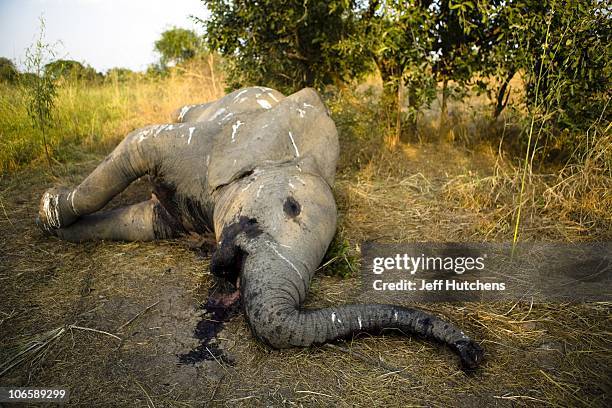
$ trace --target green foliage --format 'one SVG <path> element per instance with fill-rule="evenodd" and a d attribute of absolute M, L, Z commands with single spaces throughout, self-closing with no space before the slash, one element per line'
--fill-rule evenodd
<path fill-rule="evenodd" d="M 387 107 L 396 121 L 398 136 L 401 132 L 402 117 L 397 105 L 407 100 L 408 105 L 408 118 L 413 128 L 416 127 L 416 121 L 421 107 L 430 103 L 435 97 L 435 81 L 431 67 L 433 40 L 429 35 L 432 22 L 429 17 L 428 10 L 422 2 L 415 0 L 398 0 L 394 1 L 371 1 L 363 17 L 365 41 L 369 43 L 371 55 L 381 75 L 383 82 L 383 96 L 381 103 Z M 403 86 L 406 90 L 406 96 L 401 93 Z"/>
<path fill-rule="evenodd" d="M 145 76 L 150 79 L 159 79 L 167 77 L 169 73 L 165 66 L 161 65 L 161 63 L 157 64 L 158 63 L 153 63 L 148 66 L 145 72 Z"/>
<path fill-rule="evenodd" d="M 210 13 L 210 17 L 199 21 L 203 24 L 210 49 L 218 51 L 225 59 L 227 76 L 226 81 L 229 89 L 256 84 L 269 86 L 289 93 L 307 86 L 321 89 L 327 84 L 337 84 L 358 77 L 366 70 L 370 62 L 366 53 L 354 52 L 361 49 L 356 1 L 336 0 L 326 2 L 303 0 L 265 0 L 256 2 L 246 1 L 205 0 L 204 2 Z"/>
<path fill-rule="evenodd" d="M 496 40 L 495 34 L 497 30 L 494 17 L 497 10 L 507 2 L 500 0 L 471 1 L 467 0 L 442 0 L 432 2 L 428 9 L 430 24 L 430 36 L 433 46 L 431 51 L 435 53 L 433 60 L 432 70 L 439 80 L 451 80 L 463 85 L 473 78 L 475 74 L 488 70 L 489 64 L 489 54 Z"/>
<path fill-rule="evenodd" d="M 439 130 L 442 137 L 447 133 L 447 100 L 453 93 L 464 94 L 474 78 L 488 75 L 491 68 L 490 59 L 490 54 L 497 40 L 495 34 L 498 29 L 495 18 L 498 9 L 504 7 L 506 0 L 484 0 L 476 2 L 469 0 L 442 0 L 430 2 L 428 12 L 431 23 L 430 36 L 434 46 L 432 50 L 433 56 L 432 71 L 438 81 L 442 82 L 442 98 Z M 449 86 L 449 80 L 454 82 L 453 90 Z"/>
<path fill-rule="evenodd" d="M 93 82 L 102 80 L 103 76 L 90 66 L 86 66 L 79 62 L 72 60 L 63 60 L 59 59 L 46 64 L 44 68 L 45 74 L 55 80 L 63 79 L 69 81 L 82 81 Z"/>
<path fill-rule="evenodd" d="M 36 42 L 26 50 L 26 61 L 25 59 L 26 70 L 31 71 L 34 75 L 29 82 L 24 83 L 28 99 L 27 106 L 27 112 L 33 126 L 40 131 L 42 142 L 44 146 L 48 164 L 51 165 L 51 158 L 46 138 L 46 134 L 53 123 L 53 111 L 57 93 L 56 91 L 55 80 L 45 68 L 48 60 L 54 56 L 53 46 L 45 42 L 44 35 L 45 24 L 41 17 L 39 37 Z"/>
<path fill-rule="evenodd" d="M 196 33 L 190 30 L 175 27 L 162 33 L 161 38 L 155 42 L 154 48 L 160 55 L 160 67 L 164 68 L 170 65 L 176 65 L 192 59 L 201 54 L 205 51 L 204 42 Z"/>
<path fill-rule="evenodd" d="M 489 52 L 490 69 L 484 73 L 494 76 L 499 87 L 496 91 L 494 116 L 498 116 L 507 102 L 510 90 L 509 81 L 516 73 L 520 74 L 524 84 L 524 102 L 529 114 L 529 120 L 525 121 L 527 131 L 522 133 L 519 143 L 531 149 L 530 162 L 537 157 L 540 161 L 553 159 L 562 162 L 574 161 L 585 154 L 605 133 L 594 130 L 605 128 L 612 118 L 608 104 L 612 97 L 610 82 L 612 67 L 611 39 L 612 35 L 611 24 L 612 7 L 610 3 L 597 0 L 510 0 L 503 7 L 489 8 L 490 23 L 496 38 Z M 492 85 L 496 82 L 489 82 L 489 93 L 493 92 Z M 583 137 L 586 131 L 590 131 L 589 137 Z"/>
<path fill-rule="evenodd" d="M 337 276 L 342 278 L 346 278 L 354 275 L 358 268 L 358 260 L 351 248 L 349 241 L 345 238 L 343 232 L 337 231 L 335 236 L 330 244 L 323 260 L 321 268 L 326 275 L 331 276 Z"/>
<path fill-rule="evenodd" d="M 454 81 L 453 91 L 464 93 L 476 75 L 488 72 L 489 64 L 487 59 L 495 41 L 494 37 L 493 14 L 489 12 L 493 6 L 502 4 L 502 0 L 491 0 L 478 2 L 453 0 L 396 0 L 392 1 L 370 1 L 363 16 L 364 36 L 381 75 L 384 87 L 383 102 L 395 116 L 398 136 L 402 120 L 396 104 L 408 102 L 408 118 L 414 131 L 420 110 L 431 103 L 436 96 L 437 81 L 443 84 L 442 116 L 446 115 L 446 100 L 452 93 L 447 85 L 450 80 Z M 401 91 L 403 86 L 406 91 L 404 96 Z"/>
<path fill-rule="evenodd" d="M 612 70 L 612 7 L 610 3 L 597 0 L 542 1 L 528 0 L 514 0 L 505 11 L 512 28 L 506 32 L 507 38 L 499 52 L 507 53 L 509 49 L 515 49 L 509 63 L 523 71 L 525 75 L 527 103 L 532 113 L 539 115 L 551 127 L 550 131 L 554 132 L 556 128 L 584 131 L 601 117 L 610 122 L 610 110 L 605 110 L 610 98 Z"/>
<path fill-rule="evenodd" d="M 4 57 L 0 57 L 0 83 L 4 82 L 5 83 L 14 83 L 17 81 L 19 74 L 13 62 L 9 59 Z"/>
<path fill-rule="evenodd" d="M 135 79 L 139 76 L 136 72 L 126 68 L 115 67 L 110 69 L 106 72 L 105 79 L 107 80 L 121 82 L 126 82 Z"/>
<path fill-rule="evenodd" d="M 392 116 L 402 114 L 397 108 L 397 102 L 407 102 L 409 117 L 413 123 L 421 108 L 433 100 L 436 83 L 442 83 L 442 106 L 440 126 L 442 132 L 449 97 L 464 98 L 471 92 L 486 90 L 493 96 L 494 118 L 500 114 L 509 100 L 511 79 L 519 72 L 525 81 L 526 105 L 532 115 L 537 115 L 538 138 L 544 138 L 544 144 L 569 153 L 574 147 L 586 145 L 582 134 L 595 122 L 609 123 L 611 117 L 607 106 L 611 98 L 611 23 L 612 7 L 609 2 L 594 0 L 580 1 L 540 0 L 397 0 L 393 1 L 369 1 L 363 15 L 363 41 L 380 70 L 385 90 L 382 101 Z M 406 96 L 397 91 L 400 84 L 406 87 Z M 537 151 L 546 155 L 546 147 Z M 564 129 L 563 137 L 558 133 Z"/>

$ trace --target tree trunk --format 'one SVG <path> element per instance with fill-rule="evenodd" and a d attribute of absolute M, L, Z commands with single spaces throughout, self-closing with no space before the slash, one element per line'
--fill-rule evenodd
<path fill-rule="evenodd" d="M 401 139 L 402 131 L 402 101 L 402 83 L 401 78 L 397 86 L 397 107 L 396 120 L 395 139 L 393 142 L 393 148 L 400 144 L 399 143 Z"/>
<path fill-rule="evenodd" d="M 498 91 L 496 100 L 496 104 L 493 115 L 493 120 L 497 119 L 507 105 L 511 91 L 511 87 L 509 87 L 510 82 L 514 76 L 515 71 L 511 71 L 505 79 Z"/>
<path fill-rule="evenodd" d="M 382 111 L 386 125 L 386 131 L 385 142 L 388 148 L 394 149 L 397 145 L 399 140 L 399 132 L 401 132 L 400 116 L 401 108 L 400 100 L 401 96 L 401 90 L 399 86 L 398 74 L 393 67 L 381 60 L 376 62 L 379 69 L 383 83 L 383 93 L 381 99 Z M 395 126 L 391 123 L 395 122 Z"/>
<path fill-rule="evenodd" d="M 48 145 L 46 138 L 46 130 L 44 126 L 44 124 L 41 129 L 41 131 L 43 142 L 45 153 L 48 165 L 51 169 L 52 165 L 51 156 L 49 152 Z"/>
<path fill-rule="evenodd" d="M 210 71 L 213 88 L 216 97 L 217 93 L 217 88 L 215 75 L 214 64 L 214 56 L 212 52 L 209 55 L 208 59 L 208 63 Z"/>
<path fill-rule="evenodd" d="M 448 132 L 448 114 L 447 97 L 448 79 L 445 78 L 443 81 L 441 106 L 439 128 L 439 137 L 442 141 L 446 136 Z"/>
<path fill-rule="evenodd" d="M 398 121 L 399 117 L 398 112 L 401 108 L 398 102 L 398 97 L 399 89 L 396 83 L 392 78 L 388 82 L 383 85 L 382 108 L 382 112 L 385 118 L 386 128 L 385 143 L 388 148 L 393 149 L 397 146 L 399 138 L 398 127 Z"/>
<path fill-rule="evenodd" d="M 402 140 L 404 142 L 409 142 L 408 136 L 417 136 L 417 126 L 418 112 L 419 108 L 415 90 L 414 86 L 410 84 L 407 89 L 407 104 L 409 109 L 408 118 L 408 132 L 404 132 Z"/>

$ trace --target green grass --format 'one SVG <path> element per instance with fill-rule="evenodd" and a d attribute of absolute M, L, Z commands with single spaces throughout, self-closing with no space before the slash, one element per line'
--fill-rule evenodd
<path fill-rule="evenodd" d="M 352 250 L 351 243 L 346 237 L 342 230 L 339 229 L 336 233 L 326 252 L 325 256 L 319 269 L 321 269 L 326 276 L 335 276 L 343 278 L 354 276 L 359 267 L 359 262 L 354 250 Z"/>
<path fill-rule="evenodd" d="M 58 96 L 56 108 L 53 113 L 53 123 L 49 130 L 48 141 L 51 153 L 55 160 L 64 161 L 69 159 L 70 146 L 80 146 L 90 149 L 116 138 L 126 118 L 126 99 L 124 95 L 115 95 L 106 87 L 79 87 L 72 85 L 61 86 Z M 44 153 L 41 131 L 32 125 L 26 111 L 27 97 L 24 90 L 16 86 L 6 86 L 0 93 L 0 160 L 2 172 L 10 172 L 41 158 Z"/>
<path fill-rule="evenodd" d="M 208 77 L 201 75 L 202 67 L 196 75 L 184 75 L 172 74 L 162 79 L 136 79 L 124 82 L 107 82 L 100 84 L 61 81 L 58 85 L 58 93 L 53 114 L 53 121 L 47 136 L 51 155 L 55 161 L 66 162 L 73 160 L 79 152 L 106 152 L 133 129 L 154 123 L 168 123 L 172 112 L 185 104 L 202 103 L 218 97 Z M 19 85 L 0 84 L 0 174 L 11 173 L 30 164 L 38 164 L 45 155 L 41 132 L 33 126 L 27 114 L 27 91 Z"/>

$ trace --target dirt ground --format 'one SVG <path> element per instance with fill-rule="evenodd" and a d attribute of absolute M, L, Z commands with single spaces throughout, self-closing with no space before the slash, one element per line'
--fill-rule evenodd
<path fill-rule="evenodd" d="M 0 180 L 0 362 L 13 357 L 17 346 L 60 327 L 67 329 L 44 348 L 36 360 L 29 360 L 0 377 L 0 385 L 63 387 L 71 391 L 70 405 L 82 406 L 390 406 L 395 407 L 418 406 L 611 406 L 610 304 L 602 302 L 585 305 L 506 303 L 420 305 L 451 320 L 481 342 L 487 353 L 484 367 L 470 375 L 460 370 L 456 356 L 444 347 L 417 339 L 386 335 L 382 337 L 365 336 L 331 346 L 275 351 L 255 342 L 241 314 L 228 321 L 209 346 L 222 349 L 230 363 L 219 358 L 181 365 L 180 356 L 197 348 L 201 343 L 194 336 L 212 280 L 208 270 L 209 258 L 190 249 L 187 241 L 144 243 L 99 242 L 76 245 L 43 236 L 34 224 L 38 200 L 45 189 L 54 184 L 75 185 L 96 166 L 102 156 L 84 156 L 82 161 L 50 171 L 31 169 Z M 500 227 L 494 209 L 481 212 L 459 207 L 447 192 L 448 182 L 464 174 L 490 174 L 495 158 L 493 154 L 466 151 L 445 145 L 408 145 L 393 156 L 363 162 L 347 153 L 342 157 L 336 189 L 343 231 L 354 246 L 365 239 L 384 241 L 457 241 L 508 240 L 508 226 Z M 312 283 L 307 308 L 359 301 L 359 275 L 345 279 L 318 274 Z M 545 213 L 525 224 L 525 239 L 552 239 L 571 228 Z M 116 206 L 148 196 L 147 184 L 140 180 L 110 204 Z"/>

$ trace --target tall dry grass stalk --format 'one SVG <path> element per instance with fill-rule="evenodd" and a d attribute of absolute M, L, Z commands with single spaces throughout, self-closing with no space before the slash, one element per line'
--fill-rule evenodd
<path fill-rule="evenodd" d="M 523 172 L 521 180 L 521 185 L 519 193 L 518 204 L 513 235 L 513 251 L 519 238 L 519 229 L 523 199 L 523 196 L 525 188 L 525 182 L 527 175 L 528 169 L 531 169 L 529 157 L 531 152 L 534 127 L 536 119 L 536 112 L 538 108 L 538 100 L 542 75 L 543 64 L 540 65 L 535 92 L 534 112 L 532 112 L 528 134 L 527 146 L 523 166 Z M 548 49 L 548 45 L 550 29 L 550 19 L 547 26 L 546 35 L 544 40 L 543 53 L 546 53 Z M 533 150 L 535 151 L 535 146 L 533 146 Z"/>

